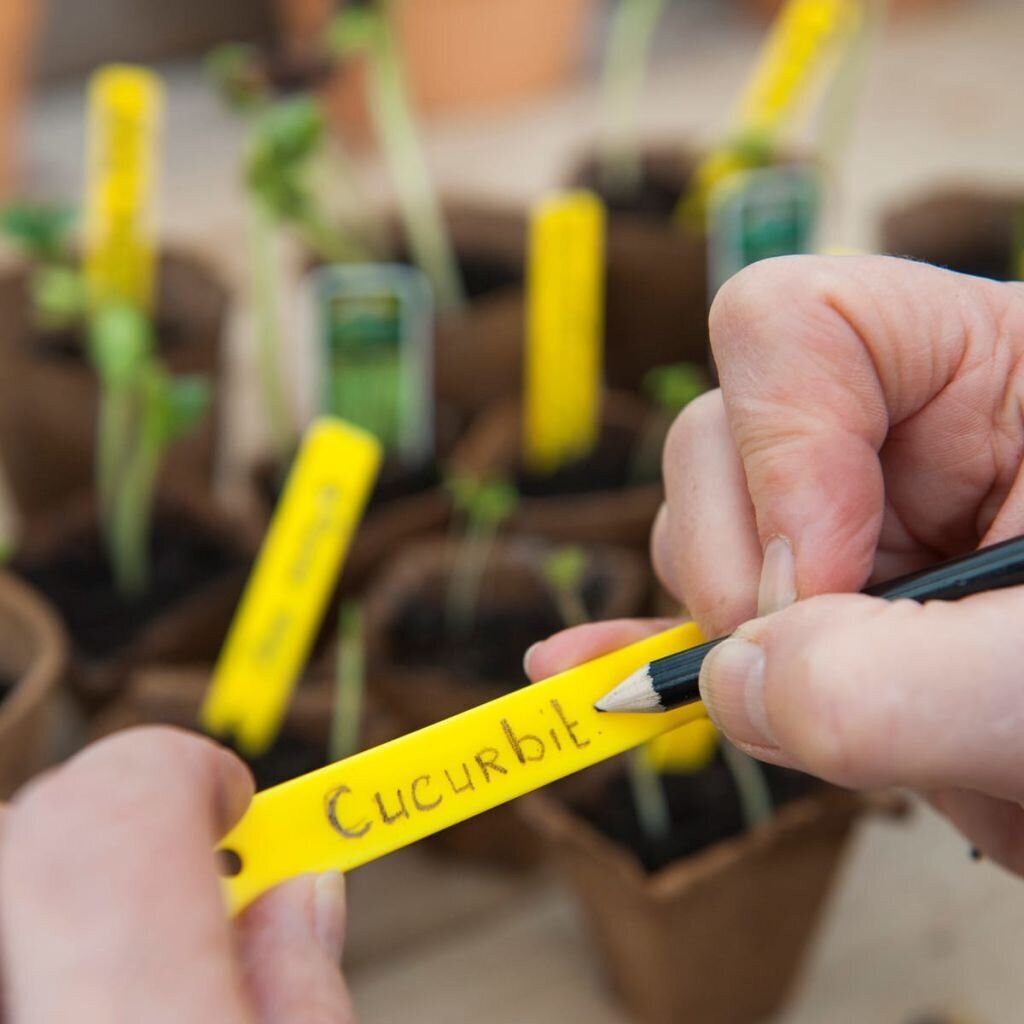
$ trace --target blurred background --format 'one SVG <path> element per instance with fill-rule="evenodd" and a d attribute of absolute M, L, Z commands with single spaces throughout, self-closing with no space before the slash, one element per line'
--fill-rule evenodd
<path fill-rule="evenodd" d="M 271 449 L 254 345 L 245 192 L 240 183 L 249 123 L 220 101 L 204 62 L 213 47 L 241 40 L 280 53 L 304 54 L 334 12 L 330 0 L 179 0 L 0 0 L 0 197 L 79 203 L 85 177 L 86 81 L 97 66 L 111 61 L 143 63 L 159 71 L 167 88 L 158 216 L 161 243 L 201 255 L 231 296 L 225 316 L 215 487 L 221 505 L 242 515 L 251 510 L 251 470 Z M 1019 98 L 1024 5 L 1014 0 L 891 0 L 885 25 L 871 38 L 848 135 L 826 171 L 827 196 L 819 230 L 821 247 L 887 250 L 983 269 L 985 256 L 956 248 L 966 238 L 1005 245 L 1005 275 L 1011 275 L 1013 215 L 1024 195 L 1024 107 Z M 923 804 L 903 820 L 868 815 L 854 834 L 816 932 L 783 1005 L 769 1018 L 782 1024 L 923 1024 L 932 1021 L 1008 1024 L 1022 1019 L 1018 942 L 1024 928 L 1024 887 L 988 863 L 973 860 L 964 842 Z M 591 923 L 549 862 L 516 874 L 476 860 L 440 858 L 417 846 L 354 873 L 345 965 L 361 1020 L 368 1022 L 573 1021 L 614 1024 L 634 1019 L 614 996 L 597 958 Z M 447 201 L 506 210 L 516 217 L 547 190 L 564 184 L 608 128 L 601 72 L 615 5 L 605 0 L 405 0 L 396 30 L 425 154 L 439 194 Z M 736 101 L 778 6 L 770 0 L 670 0 L 661 12 L 630 129 L 647 148 L 705 150 L 723 139 Z M 378 147 L 359 76 L 347 71 L 316 76 L 314 91 L 359 183 L 358 193 L 340 188 L 330 201 L 353 215 L 394 209 L 395 182 Z M 288 330 L 286 372 L 299 409 L 315 405 L 316 357 L 298 297 L 303 249 L 285 240 L 277 257 L 292 276 L 284 297 Z M 887 216 L 949 187 L 971 198 L 967 206 L 925 208 L 912 227 L 897 221 L 888 240 L 882 226 Z M 92 716 L 77 708 L 61 712 L 55 750 L 67 751 L 98 730 Z M 786 140 L 794 152 L 814 153 L 821 143 L 821 125 L 809 120 Z M 1 506 L 8 529 L 31 535 L 35 513 L 20 516 L 10 495 Z M 729 937 L 711 929 L 723 960 L 731 957 Z M 9 246 L 5 267 L 21 258 Z"/>

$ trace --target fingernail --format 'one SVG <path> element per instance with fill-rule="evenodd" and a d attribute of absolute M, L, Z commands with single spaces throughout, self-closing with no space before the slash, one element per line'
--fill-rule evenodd
<path fill-rule="evenodd" d="M 710 716 L 718 728 L 736 742 L 760 746 L 777 746 L 768 724 L 764 703 L 764 680 L 765 654 L 760 646 L 745 639 L 733 637 L 720 644 L 709 653 L 704 662 L 700 680 L 701 695 Z"/>
<path fill-rule="evenodd" d="M 346 910 L 344 875 L 338 871 L 329 871 L 319 875 L 316 882 L 314 897 L 314 915 L 316 935 L 319 945 L 332 960 L 340 961 L 344 945 Z"/>
<path fill-rule="evenodd" d="M 526 675 L 531 679 L 533 678 L 530 669 L 530 663 L 533 656 L 540 645 L 541 641 L 531 645 L 524 654 L 523 661 L 523 668 Z"/>
<path fill-rule="evenodd" d="M 758 616 L 768 615 L 787 607 L 797 600 L 795 561 L 791 545 L 785 537 L 775 535 L 765 545 L 758 597 Z"/>

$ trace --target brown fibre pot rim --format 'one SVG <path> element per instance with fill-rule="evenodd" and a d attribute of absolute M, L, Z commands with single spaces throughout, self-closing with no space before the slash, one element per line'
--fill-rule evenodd
<path fill-rule="evenodd" d="M 903 804 L 898 798 L 872 797 L 826 785 L 822 790 L 800 798 L 779 808 L 767 822 L 716 843 L 651 873 L 645 872 L 637 859 L 625 848 L 612 840 L 560 801 L 544 793 L 537 793 L 524 805 L 524 812 L 536 821 L 547 835 L 559 844 L 573 849 L 616 876 L 643 898 L 663 905 L 700 886 L 713 883 L 715 878 L 734 864 L 770 847 L 795 834 L 817 827 L 847 824 L 870 809 L 895 815 L 903 812 Z"/>
<path fill-rule="evenodd" d="M 67 637 L 58 617 L 45 600 L 28 585 L 6 570 L 0 570 L 0 616 L 20 620 L 33 648 L 28 665 L 12 682 L 12 688 L 0 706 L 0 738 L 15 731 L 36 706 L 44 702 L 56 686 L 67 665 L 69 650 Z"/>

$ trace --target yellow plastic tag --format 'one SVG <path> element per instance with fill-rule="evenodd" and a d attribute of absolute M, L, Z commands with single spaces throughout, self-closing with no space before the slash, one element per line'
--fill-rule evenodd
<path fill-rule="evenodd" d="M 97 71 L 90 80 L 85 240 L 85 269 L 93 301 L 99 305 L 113 299 L 131 302 L 147 310 L 152 307 L 155 278 L 154 219 L 157 145 L 163 104 L 163 86 L 158 76 L 145 68 L 112 64 Z"/>
<path fill-rule="evenodd" d="M 594 710 L 593 702 L 646 662 L 703 642 L 696 625 L 686 624 L 362 753 L 258 794 L 242 820 L 222 842 L 226 862 L 233 862 L 236 873 L 225 881 L 229 905 L 235 913 L 275 884 L 301 873 L 352 869 L 463 820 L 643 743 L 659 734 L 705 716 L 702 703 L 661 714 L 603 714 Z"/>
<path fill-rule="evenodd" d="M 232 738 L 249 756 L 261 753 L 273 743 L 336 579 L 374 484 L 382 456 L 380 443 L 371 435 L 335 418 L 323 417 L 310 426 L 294 464 L 219 659 L 199 716 L 202 726 L 209 733 Z"/>
<path fill-rule="evenodd" d="M 863 14 L 861 0 L 789 0 L 776 19 L 738 105 L 734 128 L 727 143 L 711 152 L 695 170 L 693 187 L 681 202 L 677 212 L 680 217 L 690 219 L 703 212 L 708 196 L 715 186 L 734 173 L 749 168 L 750 162 L 736 140 L 742 140 L 755 145 L 774 140 L 785 123 L 810 93 L 818 75 L 843 42 L 854 38 Z"/>
<path fill-rule="evenodd" d="M 535 473 L 549 473 L 592 450 L 598 439 L 603 366 L 604 206 L 590 191 L 576 191 L 549 196 L 536 206 L 531 219 L 528 280 L 527 349 L 525 372 L 524 463 Z"/>

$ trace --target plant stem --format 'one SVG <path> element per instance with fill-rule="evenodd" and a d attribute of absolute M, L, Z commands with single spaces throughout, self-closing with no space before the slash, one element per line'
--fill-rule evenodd
<path fill-rule="evenodd" d="M 134 409 L 138 396 L 133 394 L 130 387 L 107 385 L 101 387 L 97 427 L 96 483 L 101 522 L 108 537 L 108 544 L 112 544 L 113 528 L 119 481 L 129 456 L 130 443 L 134 432 Z"/>
<path fill-rule="evenodd" d="M 257 338 L 257 359 L 272 446 L 277 459 L 281 464 L 290 457 L 295 441 L 294 424 L 283 378 L 283 361 L 276 254 L 273 219 L 257 198 L 250 202 L 250 231 L 249 236 L 250 280 Z"/>
<path fill-rule="evenodd" d="M 763 769 L 760 763 L 732 745 L 723 737 L 721 743 L 723 756 L 732 776 L 739 795 L 744 822 L 748 832 L 773 814 L 772 800 Z"/>
<path fill-rule="evenodd" d="M 630 195 L 636 192 L 642 182 L 642 170 L 636 130 L 637 112 L 642 92 L 652 39 L 665 7 L 665 0 L 619 0 L 613 14 L 604 69 L 603 88 L 607 119 L 607 131 L 601 169 L 604 189 L 611 195 Z"/>
<path fill-rule="evenodd" d="M 301 238 L 320 258 L 330 263 L 365 262 L 370 259 L 370 253 L 360 242 L 343 231 L 329 227 L 322 214 L 309 211 L 298 218 L 295 226 Z"/>
<path fill-rule="evenodd" d="M 353 755 L 358 750 L 363 698 L 365 686 L 365 656 L 363 644 L 363 621 L 361 608 L 354 604 L 344 604 L 339 613 L 333 713 L 329 747 L 329 756 L 333 762 Z"/>
<path fill-rule="evenodd" d="M 672 418 L 659 411 L 652 411 L 646 418 L 639 437 L 634 447 L 630 461 L 629 474 L 630 481 L 635 484 L 646 483 L 660 479 L 662 455 L 666 438 L 672 422 Z"/>
<path fill-rule="evenodd" d="M 149 543 L 154 491 L 162 450 L 157 432 L 144 422 L 148 410 L 144 410 L 142 423 L 132 452 L 125 465 L 117 491 L 112 520 L 112 541 L 111 556 L 117 589 L 125 598 L 135 598 L 145 591 L 149 578 Z"/>
<path fill-rule="evenodd" d="M 446 617 L 448 628 L 455 637 L 466 638 L 472 631 L 474 620 L 474 611 L 497 531 L 497 525 L 489 521 L 471 521 L 466 533 L 457 550 L 447 594 Z"/>
<path fill-rule="evenodd" d="M 648 841 L 654 843 L 664 840 L 671 832 L 671 815 L 663 785 L 659 773 L 642 747 L 632 750 L 628 756 L 628 773 L 634 805 L 641 830 Z"/>
<path fill-rule="evenodd" d="M 374 122 L 393 177 L 414 260 L 431 280 L 439 309 L 457 314 L 465 304 L 462 281 L 412 117 L 388 5 L 380 6 L 378 23 L 368 55 L 370 99 Z"/>
<path fill-rule="evenodd" d="M 581 625 L 589 621 L 587 610 L 581 593 L 578 588 L 562 586 L 553 588 L 553 592 L 560 616 L 566 627 Z"/>

